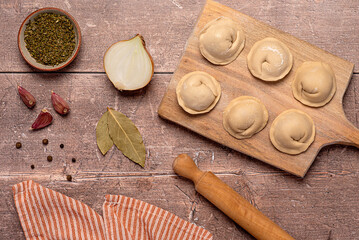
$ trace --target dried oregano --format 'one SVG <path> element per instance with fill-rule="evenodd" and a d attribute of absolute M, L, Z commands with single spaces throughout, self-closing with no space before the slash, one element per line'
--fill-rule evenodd
<path fill-rule="evenodd" d="M 74 27 L 70 20 L 66 16 L 54 13 L 41 13 L 26 25 L 24 33 L 24 38 L 26 45 L 26 47 L 33 58 L 38 62 L 45 65 L 57 65 L 66 61 L 72 54 L 75 48 L 76 43 Z"/>

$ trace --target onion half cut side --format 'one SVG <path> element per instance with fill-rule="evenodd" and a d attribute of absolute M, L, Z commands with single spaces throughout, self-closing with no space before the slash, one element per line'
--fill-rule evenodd
<path fill-rule="evenodd" d="M 131 91 L 140 89 L 146 86 L 150 81 L 154 73 L 154 66 L 152 58 L 146 48 L 144 39 L 141 35 L 137 34 L 134 38 L 127 40 L 120 41 L 109 47 L 104 56 L 104 69 L 109 79 L 118 90 L 126 90 Z"/>

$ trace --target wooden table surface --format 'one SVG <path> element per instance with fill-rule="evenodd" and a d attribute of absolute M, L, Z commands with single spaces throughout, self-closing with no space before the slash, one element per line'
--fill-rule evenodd
<path fill-rule="evenodd" d="M 58 1 L 14 1 L 0 0 L 0 78 L 2 85 L 0 89 L 0 239 L 25 239 L 23 234 L 13 201 L 11 186 L 18 182 L 31 179 L 52 189 L 84 202 L 101 214 L 105 194 L 121 194 L 149 202 L 211 231 L 216 239 L 253 239 L 250 235 L 235 224 L 195 191 L 191 182 L 175 175 L 171 167 L 173 159 L 180 153 L 186 153 L 193 157 L 202 170 L 211 170 L 259 209 L 297 239 L 359 239 L 359 150 L 353 147 L 341 146 L 328 146 L 323 148 L 304 179 L 298 178 L 204 138 L 183 128 L 159 118 L 156 111 L 182 54 L 187 40 L 205 2 L 186 0 L 111 1 L 70 0 Z M 344 1 L 309 0 L 247 1 L 220 0 L 220 2 L 322 48 L 355 64 L 355 72 L 344 98 L 344 107 L 347 117 L 355 126 L 359 127 L 359 5 L 358 0 Z M 38 73 L 28 66 L 19 53 L 16 40 L 18 28 L 27 15 L 37 9 L 50 6 L 61 8 L 73 15 L 81 26 L 83 42 L 79 55 L 71 65 L 57 73 Z M 155 74 L 149 86 L 134 95 L 126 95 L 116 90 L 109 81 L 104 73 L 102 62 L 104 52 L 114 42 L 131 37 L 140 32 L 144 37 L 155 64 Z M 147 151 L 146 165 L 144 169 L 128 160 L 114 147 L 104 158 L 96 147 L 95 130 L 96 124 L 108 105 L 122 112 L 135 122 L 143 136 Z M 72 112 L 64 118 L 54 113 L 54 122 L 50 127 L 34 132 L 28 130 L 33 121 L 44 106 L 52 110 L 50 95 L 51 89 L 70 101 Z M 16 88 L 18 84 L 31 91 L 38 101 L 35 109 L 30 110 L 20 101 Z M 14 144 L 22 141 L 22 149 L 16 149 Z M 41 145 L 44 138 L 50 139 L 47 146 Z M 73 176 L 73 182 L 65 181 L 68 174 Z M 51 163 L 45 159 L 49 155 L 54 156 Z M 72 163 L 71 158 L 76 158 L 78 162 Z M 29 168 L 33 163 L 36 169 Z M 58 146 L 63 143 L 63 150 Z"/>

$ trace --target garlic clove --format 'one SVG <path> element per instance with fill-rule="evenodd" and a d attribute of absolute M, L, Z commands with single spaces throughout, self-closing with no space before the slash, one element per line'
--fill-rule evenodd
<path fill-rule="evenodd" d="M 105 71 L 109 79 L 118 90 L 137 90 L 146 86 L 150 81 L 154 72 L 154 66 L 152 58 L 145 46 L 144 38 L 138 34 L 133 38 L 128 40 L 120 41 L 112 45 L 106 52 L 104 58 L 104 65 Z"/>
<path fill-rule="evenodd" d="M 56 111 L 57 112 L 62 115 L 65 115 L 69 113 L 70 109 L 68 103 L 62 98 L 57 94 L 52 91 L 51 92 L 51 98 L 53 106 Z"/>
<path fill-rule="evenodd" d="M 22 87 L 20 86 L 18 86 L 18 90 L 20 97 L 24 103 L 28 108 L 33 108 L 35 106 L 36 102 L 36 100 L 32 94 Z"/>
<path fill-rule="evenodd" d="M 42 109 L 40 113 L 32 125 L 30 129 L 31 130 L 35 130 L 43 128 L 51 124 L 52 122 L 53 118 L 49 111 L 48 110 L 44 108 L 45 109 Z"/>

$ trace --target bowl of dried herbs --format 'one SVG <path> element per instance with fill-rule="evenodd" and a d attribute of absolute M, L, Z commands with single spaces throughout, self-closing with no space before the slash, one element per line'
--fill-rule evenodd
<path fill-rule="evenodd" d="M 57 8 L 42 8 L 30 14 L 23 22 L 19 30 L 18 37 L 18 46 L 21 54 L 27 63 L 38 70 L 47 71 L 56 71 L 65 67 L 73 61 L 77 55 L 79 51 L 81 43 L 81 35 L 80 28 L 77 22 L 69 13 Z"/>

